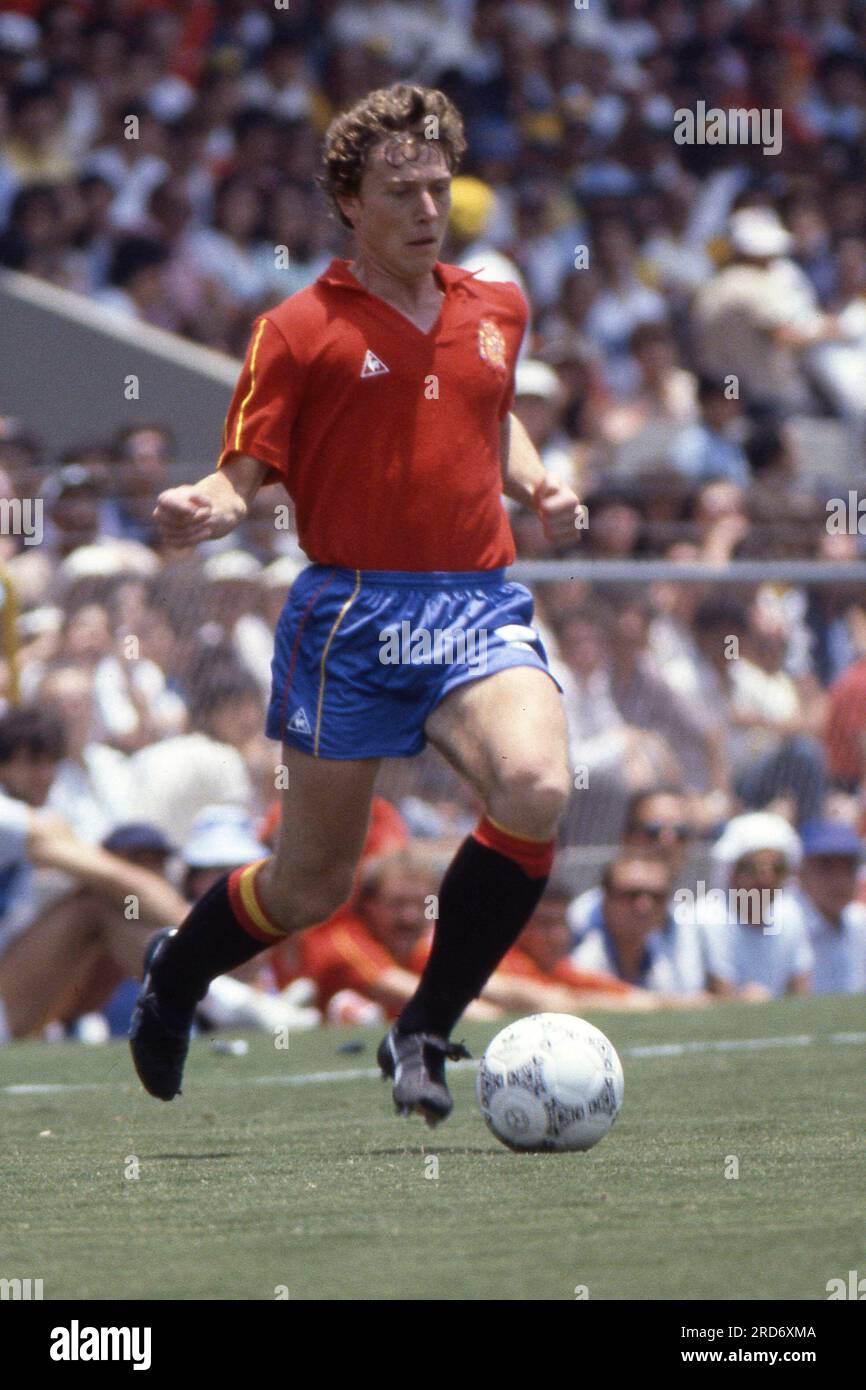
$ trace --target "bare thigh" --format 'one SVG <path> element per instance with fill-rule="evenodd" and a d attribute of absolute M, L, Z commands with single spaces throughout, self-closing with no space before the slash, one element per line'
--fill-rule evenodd
<path fill-rule="evenodd" d="M 374 785 L 381 759 L 331 760 L 317 758 L 284 746 L 283 761 L 288 770 L 287 787 L 281 791 L 281 818 L 274 856 L 262 869 L 257 883 L 266 906 L 284 931 L 294 931 L 328 917 L 348 896 L 367 831 Z"/>
<path fill-rule="evenodd" d="M 567 728 L 561 696 L 551 678 L 536 667 L 514 667 L 466 684 L 451 692 L 430 715 L 424 728 L 429 739 L 478 792 L 490 817 L 515 833 L 538 839 L 553 836 L 571 789 Z"/>

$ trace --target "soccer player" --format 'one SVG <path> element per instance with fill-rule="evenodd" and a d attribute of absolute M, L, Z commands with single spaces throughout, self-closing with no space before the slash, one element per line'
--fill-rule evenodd
<path fill-rule="evenodd" d="M 521 932 L 543 892 L 553 856 L 556 828 L 570 790 L 566 727 L 559 690 L 532 622 L 532 596 L 504 577 L 515 550 L 500 494 L 535 509 L 553 543 L 574 540 L 577 497 L 561 480 L 547 474 L 512 409 L 515 364 L 527 321 L 526 303 L 516 286 L 483 281 L 438 259 L 448 220 L 450 182 L 465 147 L 460 114 L 441 92 L 400 84 L 370 94 L 332 122 L 326 135 L 324 186 L 356 243 L 352 262 L 335 259 L 317 282 L 258 318 L 229 412 L 217 470 L 203 481 L 162 492 L 155 511 L 167 542 L 183 547 L 226 535 L 241 521 L 259 486 L 281 481 L 294 501 L 301 546 L 312 562 L 295 582 L 277 627 L 267 734 L 282 741 L 288 784 L 275 854 L 224 877 L 199 901 L 176 934 L 163 936 L 151 954 L 130 1034 L 135 1065 L 146 1089 L 166 1101 L 178 1094 L 194 1005 L 213 976 L 233 969 L 267 947 L 328 917 L 349 896 L 381 758 L 413 756 L 430 741 L 474 788 L 485 806 L 478 825 L 459 848 L 441 883 L 434 943 L 419 986 L 380 1046 L 377 1057 L 400 1113 L 420 1112 L 432 1124 L 451 1113 L 444 1061 L 467 1054 L 449 1033 Z"/>

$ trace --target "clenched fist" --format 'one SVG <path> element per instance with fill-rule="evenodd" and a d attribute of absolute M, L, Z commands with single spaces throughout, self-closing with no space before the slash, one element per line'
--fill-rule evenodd
<path fill-rule="evenodd" d="M 568 484 L 552 474 L 547 474 L 545 478 L 536 488 L 533 495 L 533 505 L 542 523 L 546 539 L 553 545 L 575 544 L 579 538 L 579 531 L 576 524 L 577 510 L 580 505 L 579 497 Z"/>
<path fill-rule="evenodd" d="M 230 506 L 215 499 L 200 485 L 183 485 L 168 489 L 160 494 L 153 514 L 168 545 L 179 548 L 189 547 L 205 541 L 217 539 L 229 533 L 238 523 L 242 515 L 237 508 L 239 500 L 233 494 Z"/>

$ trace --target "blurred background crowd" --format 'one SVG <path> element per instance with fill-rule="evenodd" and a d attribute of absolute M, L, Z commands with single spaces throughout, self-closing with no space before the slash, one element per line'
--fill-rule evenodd
<path fill-rule="evenodd" d="M 866 5 L 856 0 L 592 0 L 587 9 L 535 0 L 294 0 L 287 11 L 247 0 L 39 2 L 0 13 L 0 265 L 83 294 L 110 311 L 240 357 L 256 314 L 312 282 L 349 245 L 316 186 L 320 139 L 332 115 L 372 88 L 408 78 L 443 88 L 465 117 L 469 148 L 455 191 L 446 259 L 522 285 L 531 306 L 531 327 L 518 369 L 516 408 L 550 469 L 570 479 L 586 503 L 588 524 L 564 556 L 613 561 L 823 560 L 828 582 L 765 584 L 540 582 L 534 585 L 539 626 L 567 703 L 576 780 L 554 885 L 514 976 L 578 991 L 599 971 L 608 994 L 680 996 L 754 987 L 776 993 L 823 979 L 805 938 L 780 972 L 722 963 L 710 939 L 689 937 L 671 974 L 672 894 L 704 875 L 747 885 L 809 883 L 821 922 L 836 922 L 858 896 L 859 841 L 866 829 L 866 594 L 861 584 L 832 577 L 832 564 L 864 558 L 866 522 L 828 526 L 828 507 L 862 479 L 866 378 Z M 204 875 L 252 859 L 272 832 L 276 750 L 262 735 L 274 622 L 304 560 L 277 489 L 264 489 L 236 535 L 187 555 L 164 551 L 150 517 L 157 492 L 184 474 L 169 424 L 159 419 L 98 439 L 80 421 L 58 457 L 30 424 L 4 415 L 0 396 L 0 501 L 42 500 L 42 543 L 0 536 L 5 577 L 3 694 L 9 713 L 33 713 L 23 780 L 0 732 L 0 782 L 7 795 L 61 814 L 85 843 L 140 857 L 196 896 Z M 331 927 L 320 950 L 273 966 L 272 989 L 313 977 L 320 991 L 302 1002 L 344 1018 L 393 1007 L 424 941 L 416 891 L 478 819 L 473 796 L 432 752 L 383 769 L 359 916 Z M 675 142 L 675 111 L 699 106 L 780 111 L 782 147 Z M 20 933 L 65 887 L 45 869 L 27 910 L 0 869 L 1 933 Z M 511 511 L 520 558 L 555 559 L 533 514 Z M 866 989 L 864 927 L 855 904 L 842 987 Z M 745 814 L 756 834 L 738 858 L 718 859 L 718 846 Z M 477 1007 L 535 1007 L 528 985 Z M 836 898 L 814 887 L 810 863 L 836 878 Z M 618 911 L 634 929 L 614 946 Z M 403 856 L 385 872 L 378 856 L 385 849 Z"/>

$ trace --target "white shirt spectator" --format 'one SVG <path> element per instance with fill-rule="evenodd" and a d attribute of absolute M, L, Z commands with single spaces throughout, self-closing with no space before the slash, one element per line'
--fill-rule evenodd
<path fill-rule="evenodd" d="M 849 994 L 866 992 L 866 906 L 856 902 L 849 903 L 843 910 L 838 924 L 832 923 L 801 890 L 795 890 L 804 918 L 815 959 L 812 974 L 812 986 L 814 994 Z"/>
<path fill-rule="evenodd" d="M 792 978 L 812 970 L 814 955 L 808 939 L 803 912 L 792 893 L 783 890 L 779 896 L 770 930 L 733 921 L 723 905 L 708 901 L 699 916 L 699 927 L 709 974 L 738 989 L 753 984 L 763 985 L 774 998 L 784 995 Z"/>
<path fill-rule="evenodd" d="M 61 762 L 47 800 L 47 806 L 66 819 L 79 838 L 89 844 L 98 844 L 118 825 L 137 818 L 138 799 L 131 774 L 129 759 L 119 750 L 93 742 L 83 750 L 83 766 L 68 759 Z"/>
<path fill-rule="evenodd" d="M 252 785 L 243 757 L 233 746 L 213 740 L 201 732 L 162 740 L 142 749 L 131 757 L 131 770 L 137 791 L 136 818 L 157 825 L 174 844 L 183 844 L 187 839 L 196 816 L 207 806 L 215 804 L 235 804 L 252 811 Z"/>
<path fill-rule="evenodd" d="M 695 920 L 694 909 L 677 903 L 670 908 L 663 931 L 653 933 L 648 942 L 648 959 L 650 963 L 644 985 L 648 988 L 679 996 L 689 996 L 703 992 L 705 985 L 705 966 L 702 941 Z M 570 959 L 574 965 L 589 969 L 607 969 L 618 975 L 618 969 L 611 941 L 603 927 L 602 888 L 597 886 L 583 893 L 569 904 L 567 923 L 578 940 Z M 590 965 L 590 960 L 607 960 L 609 965 Z"/>

